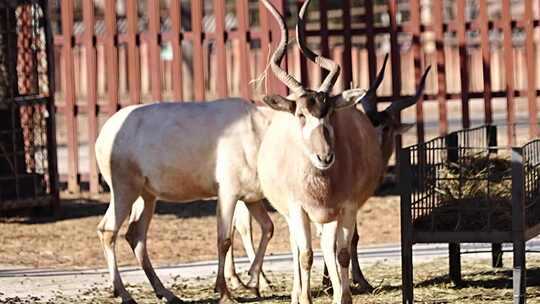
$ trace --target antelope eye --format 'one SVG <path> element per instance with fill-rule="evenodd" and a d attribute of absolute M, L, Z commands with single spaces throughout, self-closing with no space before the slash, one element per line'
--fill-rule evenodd
<path fill-rule="evenodd" d="M 300 121 L 301 125 L 305 125 L 306 119 L 305 115 L 301 113 L 298 116 L 298 117 Z"/>

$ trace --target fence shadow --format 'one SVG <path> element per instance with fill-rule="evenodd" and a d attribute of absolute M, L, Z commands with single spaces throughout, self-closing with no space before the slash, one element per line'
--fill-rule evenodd
<path fill-rule="evenodd" d="M 475 288 L 490 289 L 511 289 L 513 284 L 512 269 L 508 269 L 504 270 L 491 270 L 471 273 L 465 276 L 460 285 L 449 287 L 448 288 L 454 289 Z M 437 276 L 414 284 L 414 288 L 429 288 L 437 285 L 446 284 L 451 281 L 448 274 Z M 535 267 L 527 269 L 527 287 L 536 287 L 540 286 L 540 267 Z M 383 285 L 376 288 L 376 292 L 379 293 L 401 291 L 402 287 L 401 285 Z M 362 292 L 358 292 L 353 289 L 353 294 L 356 295 L 363 294 Z M 472 275 L 476 278 L 473 279 L 468 279 L 467 277 Z M 484 278 L 488 276 L 490 278 Z"/>
<path fill-rule="evenodd" d="M 47 208 L 35 208 L 23 210 L 10 211 L 0 215 L 0 223 L 40 224 L 76 219 L 99 216 L 104 216 L 109 204 L 101 201 L 93 200 L 88 200 L 74 199 L 72 200 L 62 200 L 58 209 L 53 211 Z M 156 208 L 155 214 L 164 215 L 175 215 L 178 219 L 187 218 L 195 218 L 216 215 L 216 200 L 199 200 L 201 201 L 185 202 L 179 203 L 158 201 Z M 267 209 L 271 212 L 275 211 L 266 203 Z"/>

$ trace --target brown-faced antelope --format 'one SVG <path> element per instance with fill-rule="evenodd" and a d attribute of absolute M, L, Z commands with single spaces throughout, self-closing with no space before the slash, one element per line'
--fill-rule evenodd
<path fill-rule="evenodd" d="M 376 92 L 383 80 L 389 56 L 386 55 L 382 66 L 377 76 L 375 81 L 369 89 L 364 97 L 359 100 L 356 106 L 357 110 L 365 112 L 376 130 L 378 138 L 377 142 L 380 146 L 384 163 L 385 169 L 388 164 L 389 160 L 395 149 L 395 136 L 403 133 L 410 129 L 414 124 L 402 124 L 398 118 L 401 111 L 415 104 L 419 101 L 423 94 L 426 79 L 431 67 L 428 67 L 421 78 L 415 95 L 404 99 L 395 101 L 383 111 L 378 111 L 377 106 Z M 361 290 L 370 292 L 374 289 L 365 278 L 360 267 L 358 257 L 358 247 L 359 237 L 356 225 L 351 244 L 351 260 L 352 280 Z M 359 206 L 363 206 L 362 201 Z"/>
<path fill-rule="evenodd" d="M 311 0 L 305 1 L 300 11 L 297 29 L 297 40 L 304 55 L 330 72 L 317 91 L 306 88 L 279 66 L 284 55 L 287 43 L 287 31 L 284 19 L 271 3 L 262 0 L 280 25 L 282 37 L 281 42 L 271 59 L 271 68 L 275 75 L 293 91 L 289 98 L 275 95 L 264 97 L 265 103 L 278 112 L 274 115 L 262 142 L 258 159 L 258 172 L 264 194 L 274 207 L 285 217 L 288 222 L 293 256 L 294 278 L 291 303 L 311 303 L 310 286 L 310 272 L 313 260 L 310 223 L 314 222 L 322 227 L 321 246 L 332 284 L 335 303 L 352 303 L 349 281 L 350 247 L 358 209 L 373 193 L 382 177 L 386 163 L 380 143 L 380 134 L 364 113 L 349 108 L 366 96 L 366 91 L 357 89 L 349 90 L 332 97 L 330 92 L 339 75 L 340 67 L 335 62 L 314 53 L 306 47 L 303 16 Z M 393 114 L 400 107 L 393 104 L 387 112 Z"/>
<path fill-rule="evenodd" d="M 218 197 L 218 238 L 219 270 L 215 286 L 224 302 L 230 298 L 225 277 L 225 259 L 231 244 L 234 211 L 238 200 L 244 201 L 249 211 L 260 224 L 263 232 L 257 253 L 249 271 L 251 278 L 247 286 L 258 293 L 260 275 L 265 250 L 273 232 L 273 225 L 261 201 L 262 195 L 257 175 L 257 156 L 262 137 L 269 123 L 264 113 L 247 101 L 233 98 L 214 102 L 162 103 L 127 107 L 114 114 L 104 125 L 96 142 L 96 156 L 100 170 L 111 191 L 111 203 L 98 227 L 98 233 L 103 246 L 115 294 L 122 298 L 122 303 L 136 303 L 123 285 L 118 269 L 115 252 L 115 245 L 119 228 L 129 215 L 129 224 L 126 237 L 158 297 L 166 299 L 170 303 L 181 302 L 174 294 L 165 288 L 157 276 L 151 264 L 146 247 L 147 232 L 158 199 L 179 202 Z M 245 224 L 247 211 L 236 220 Z"/>

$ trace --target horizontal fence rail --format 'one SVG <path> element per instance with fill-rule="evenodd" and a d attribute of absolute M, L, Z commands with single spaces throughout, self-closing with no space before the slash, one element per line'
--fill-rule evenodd
<path fill-rule="evenodd" d="M 266 92 L 286 94 L 288 90 L 270 74 L 263 80 L 269 57 L 279 39 L 279 29 L 259 1 L 192 0 L 148 1 L 123 1 L 107 0 L 85 1 L 51 0 L 51 13 L 55 37 L 57 76 L 56 106 L 61 180 L 69 192 L 98 194 L 103 191 L 93 150 L 98 131 L 108 117 L 124 106 L 141 103 L 183 101 L 201 101 L 238 95 L 258 102 Z M 382 104 L 411 95 L 426 65 L 432 65 L 423 102 L 403 113 L 403 120 L 416 122 L 416 136 L 404 137 L 405 143 L 424 142 L 429 136 L 445 134 L 453 129 L 487 123 L 506 124 L 505 142 L 511 146 L 523 136 L 527 138 L 538 136 L 537 106 L 538 88 L 538 46 L 540 23 L 540 1 L 482 0 L 428 1 L 318 0 L 310 6 L 306 32 L 309 46 L 340 63 L 344 69 L 334 91 L 352 87 L 367 87 L 373 81 L 386 53 L 391 53 L 391 64 L 379 92 L 379 100 Z M 305 83 L 317 88 L 325 74 L 302 56 L 296 45 L 292 42 L 287 53 L 286 68 Z M 272 0 L 276 7 L 288 17 L 290 36 L 294 35 L 295 17 L 303 1 Z M 520 122 L 525 124 L 526 134 L 517 126 Z"/>

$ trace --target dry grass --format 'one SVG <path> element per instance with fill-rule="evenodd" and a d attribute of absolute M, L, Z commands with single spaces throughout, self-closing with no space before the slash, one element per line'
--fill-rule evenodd
<path fill-rule="evenodd" d="M 415 226 L 420 229 L 427 230 L 434 229 L 440 231 L 478 231 L 496 229 L 506 231 L 511 229 L 512 223 L 512 213 L 511 194 L 512 190 L 511 171 L 511 163 L 508 157 L 493 155 L 486 155 L 482 152 L 477 154 L 461 157 L 458 162 L 445 162 L 442 168 L 437 169 L 436 180 L 428 178 L 428 183 L 434 184 L 438 202 L 431 212 L 415 220 Z"/>
<path fill-rule="evenodd" d="M 512 286 L 511 269 L 507 268 L 496 270 L 490 268 L 490 260 L 478 260 L 473 258 L 463 263 L 463 286 L 457 287 L 450 283 L 447 274 L 447 259 L 438 259 L 434 261 L 417 265 L 415 269 L 415 297 L 416 303 L 450 303 L 477 304 L 492 303 L 496 304 L 511 303 L 512 295 Z M 373 294 L 354 295 L 354 303 L 379 304 L 401 303 L 401 271 L 398 263 L 382 262 L 365 268 L 365 274 L 377 288 Z M 173 292 L 189 303 L 216 303 L 217 297 L 213 290 L 213 279 L 201 279 L 186 281 L 177 278 L 172 285 Z M 271 278 L 274 285 L 274 291 L 262 293 L 262 300 L 255 299 L 251 295 L 240 292 L 235 292 L 240 302 L 260 303 L 290 303 L 289 294 L 291 274 L 271 273 Z M 110 291 L 94 288 L 75 298 L 64 297 L 60 292 L 55 298 L 48 301 L 42 301 L 36 298 L 30 299 L 9 299 L 1 303 L 56 303 L 60 304 L 75 303 L 118 303 L 118 300 L 110 297 Z M 540 259 L 530 259 L 528 275 L 528 303 L 540 303 Z M 129 290 L 139 303 L 161 303 L 155 298 L 148 285 L 142 286 L 129 286 Z M 313 290 L 314 303 L 331 303 L 331 298 L 321 287 L 319 272 L 314 271 Z M 507 258 L 506 265 L 512 265 Z"/>

